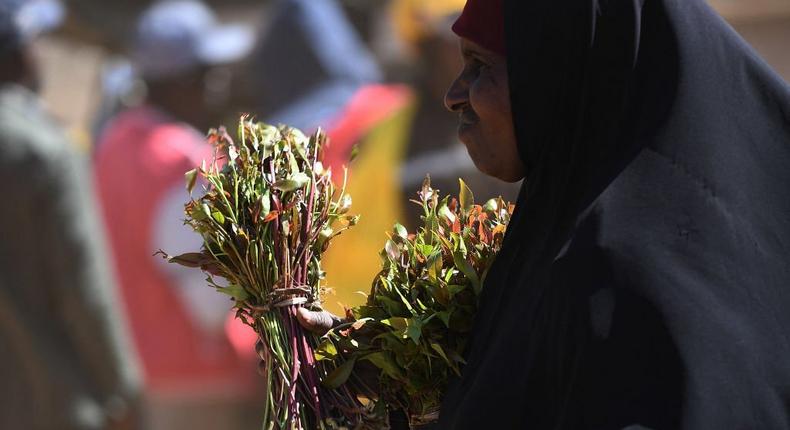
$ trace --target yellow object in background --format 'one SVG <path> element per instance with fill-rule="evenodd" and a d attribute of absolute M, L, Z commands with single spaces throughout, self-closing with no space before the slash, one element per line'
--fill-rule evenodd
<path fill-rule="evenodd" d="M 418 43 L 423 37 L 432 32 L 434 27 L 450 16 L 461 12 L 466 2 L 465 0 L 395 0 L 392 4 L 391 15 L 395 26 L 402 40 L 410 44 Z"/>
<path fill-rule="evenodd" d="M 322 258 L 323 269 L 327 272 L 326 285 L 336 293 L 325 296 L 325 308 L 338 315 L 344 315 L 343 308 L 364 304 L 365 297 L 357 292 L 368 293 L 375 275 L 382 269 L 379 254 L 387 239 L 386 233 L 392 230 L 394 224 L 403 218 L 407 200 L 400 186 L 400 168 L 404 158 L 414 112 L 414 107 L 410 105 L 375 127 L 361 142 L 359 156 L 352 164 L 347 189 L 353 200 L 351 213 L 362 215 L 359 224 L 336 238 Z"/>

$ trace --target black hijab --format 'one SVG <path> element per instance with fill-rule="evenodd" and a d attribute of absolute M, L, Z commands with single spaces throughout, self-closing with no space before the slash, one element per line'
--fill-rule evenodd
<path fill-rule="evenodd" d="M 703 0 L 585 0 L 548 2 L 505 0 L 505 23 L 512 106 L 520 153 L 529 171 L 501 254 L 487 279 L 463 377 L 452 386 L 443 403 L 439 428 L 447 429 L 679 429 L 790 429 L 790 89 Z"/>

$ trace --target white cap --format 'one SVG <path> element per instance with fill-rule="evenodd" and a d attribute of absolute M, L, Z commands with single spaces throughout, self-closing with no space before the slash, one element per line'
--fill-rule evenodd
<path fill-rule="evenodd" d="M 54 29 L 60 25 L 64 17 L 65 11 L 61 2 L 57 0 L 0 0 L 0 49 L 6 49 L 13 48 L 27 42 L 40 34 Z"/>
<path fill-rule="evenodd" d="M 214 13 L 204 3 L 193 0 L 168 0 L 157 2 L 144 12 L 138 22 L 132 49 L 132 57 L 136 67 L 143 78 L 155 80 L 177 76 L 201 65 L 212 65 L 232 63 L 245 57 L 253 48 L 254 36 L 252 29 L 245 25 L 220 25 Z"/>

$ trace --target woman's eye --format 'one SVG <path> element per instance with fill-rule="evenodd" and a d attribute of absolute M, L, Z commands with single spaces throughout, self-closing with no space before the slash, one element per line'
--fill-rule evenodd
<path fill-rule="evenodd" d="M 478 75 L 489 68 L 489 65 L 479 60 L 475 59 L 470 59 L 467 64 L 467 69 L 469 73 L 474 75 Z"/>

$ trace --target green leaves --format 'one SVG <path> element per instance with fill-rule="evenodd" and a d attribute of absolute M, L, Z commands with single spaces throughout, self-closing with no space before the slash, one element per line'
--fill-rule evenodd
<path fill-rule="evenodd" d="M 401 253 L 400 249 L 396 243 L 392 240 L 388 240 L 385 245 L 386 254 L 392 261 L 396 261 L 400 259 Z"/>
<path fill-rule="evenodd" d="M 439 210 L 439 215 L 446 220 L 451 224 L 453 224 L 457 218 L 456 218 L 455 214 L 451 211 L 447 205 L 442 205 Z"/>
<path fill-rule="evenodd" d="M 343 214 L 347 213 L 350 209 L 352 205 L 352 200 L 351 196 L 346 194 L 341 198 L 338 210 L 338 213 Z"/>
<path fill-rule="evenodd" d="M 401 317 L 392 317 L 387 319 L 381 320 L 382 323 L 393 328 L 397 330 L 405 330 L 408 326 L 409 319 Z"/>
<path fill-rule="evenodd" d="M 442 311 L 435 314 L 443 323 L 444 323 L 445 327 L 450 328 L 450 318 L 451 312 L 449 311 Z"/>
<path fill-rule="evenodd" d="M 426 179 L 415 201 L 423 209 L 423 226 L 412 234 L 402 225 L 396 223 L 382 251 L 382 270 L 374 282 L 366 304 L 352 310 L 353 315 L 366 323 L 338 332 L 334 340 L 337 350 L 344 350 L 344 356 L 369 361 L 380 371 L 381 399 L 390 405 L 405 406 L 408 414 L 417 414 L 439 405 L 448 379 L 453 375 L 459 375 L 462 358 L 482 286 L 481 279 L 492 263 L 501 246 L 505 226 L 509 220 L 509 212 L 500 210 L 506 205 L 499 199 L 483 207 L 475 205 L 472 191 L 461 180 L 458 199 L 439 198 L 439 192 L 430 187 L 430 181 Z"/>
<path fill-rule="evenodd" d="M 362 359 L 369 361 L 377 367 L 382 370 L 384 374 L 390 378 L 397 380 L 400 380 L 404 378 L 403 372 L 395 360 L 392 354 L 384 351 L 380 351 L 372 354 L 365 355 Z"/>
<path fill-rule="evenodd" d="M 408 325 L 406 331 L 406 335 L 417 345 L 419 345 L 422 334 L 422 330 L 423 322 L 418 318 L 413 318 L 408 320 L 407 319 Z"/>
<path fill-rule="evenodd" d="M 250 296 L 242 286 L 236 285 L 232 285 L 222 288 L 216 288 L 217 291 L 223 294 L 227 295 L 231 297 L 237 301 L 242 302 L 250 298 Z"/>
<path fill-rule="evenodd" d="M 397 236 L 403 239 L 408 239 L 408 233 L 406 229 L 403 225 L 399 224 L 396 223 L 394 227 L 394 231 Z"/>
<path fill-rule="evenodd" d="M 471 284 L 474 290 L 476 295 L 480 293 L 482 287 L 480 281 L 479 275 L 475 269 L 464 257 L 463 253 L 461 251 L 457 251 L 452 254 L 454 263 L 459 270 L 464 274 Z"/>
<path fill-rule="evenodd" d="M 269 190 L 265 190 L 259 200 L 260 209 L 259 214 L 259 218 L 263 219 L 270 213 L 271 209 L 271 198 Z"/>
<path fill-rule="evenodd" d="M 343 360 L 342 353 L 351 348 L 366 348 L 364 342 L 347 338 L 342 350 L 332 342 L 302 331 L 296 321 L 294 303 L 307 299 L 320 302 L 324 289 L 321 256 L 334 237 L 356 224 L 359 217 L 348 213 L 353 199 L 342 189 L 337 189 L 321 159 L 322 149 L 327 143 L 327 136 L 319 131 L 308 137 L 298 130 L 285 126 L 278 127 L 256 122 L 245 116 L 239 120 L 236 141 L 221 127 L 209 131 L 207 138 L 214 150 L 215 158 L 184 174 L 185 186 L 191 197 L 184 207 L 185 221 L 203 240 L 202 246 L 192 252 L 172 257 L 160 252 L 169 262 L 205 271 L 208 286 L 231 299 L 229 304 L 242 322 L 256 331 L 263 347 L 258 352 L 265 357 L 266 404 L 263 410 L 264 422 L 280 428 L 317 428 L 318 421 L 326 423 L 325 411 L 344 411 L 343 416 L 331 416 L 340 427 L 359 428 L 361 404 L 351 395 L 321 393 L 320 377 L 326 375 L 325 386 L 337 387 L 347 382 L 357 359 Z M 351 325 L 347 330 L 368 330 L 368 321 L 363 319 Z M 409 312 L 400 299 L 392 302 L 392 311 Z M 206 184 L 199 196 L 193 196 L 200 178 Z M 292 380 L 294 369 L 299 369 L 296 379 Z M 316 398 L 326 402 L 319 407 Z"/>
<path fill-rule="evenodd" d="M 327 387 L 335 390 L 345 383 L 349 378 L 355 365 L 356 359 L 351 359 L 338 366 L 323 379 L 322 384 Z"/>
<path fill-rule="evenodd" d="M 292 175 L 285 179 L 278 180 L 272 185 L 274 189 L 279 190 L 283 192 L 291 192 L 305 187 L 310 182 L 310 178 L 306 173 L 300 172 Z"/>
<path fill-rule="evenodd" d="M 439 252 L 434 252 L 427 257 L 426 266 L 429 279 L 433 282 L 437 282 L 439 277 L 441 276 L 443 265 L 443 255 Z"/>
<path fill-rule="evenodd" d="M 316 349 L 314 354 L 317 361 L 330 360 L 335 359 L 338 355 L 337 350 L 333 342 L 329 339 L 324 339 L 320 345 Z"/>
<path fill-rule="evenodd" d="M 225 217 L 220 211 L 216 210 L 211 215 L 214 220 L 221 225 L 225 223 Z"/>

